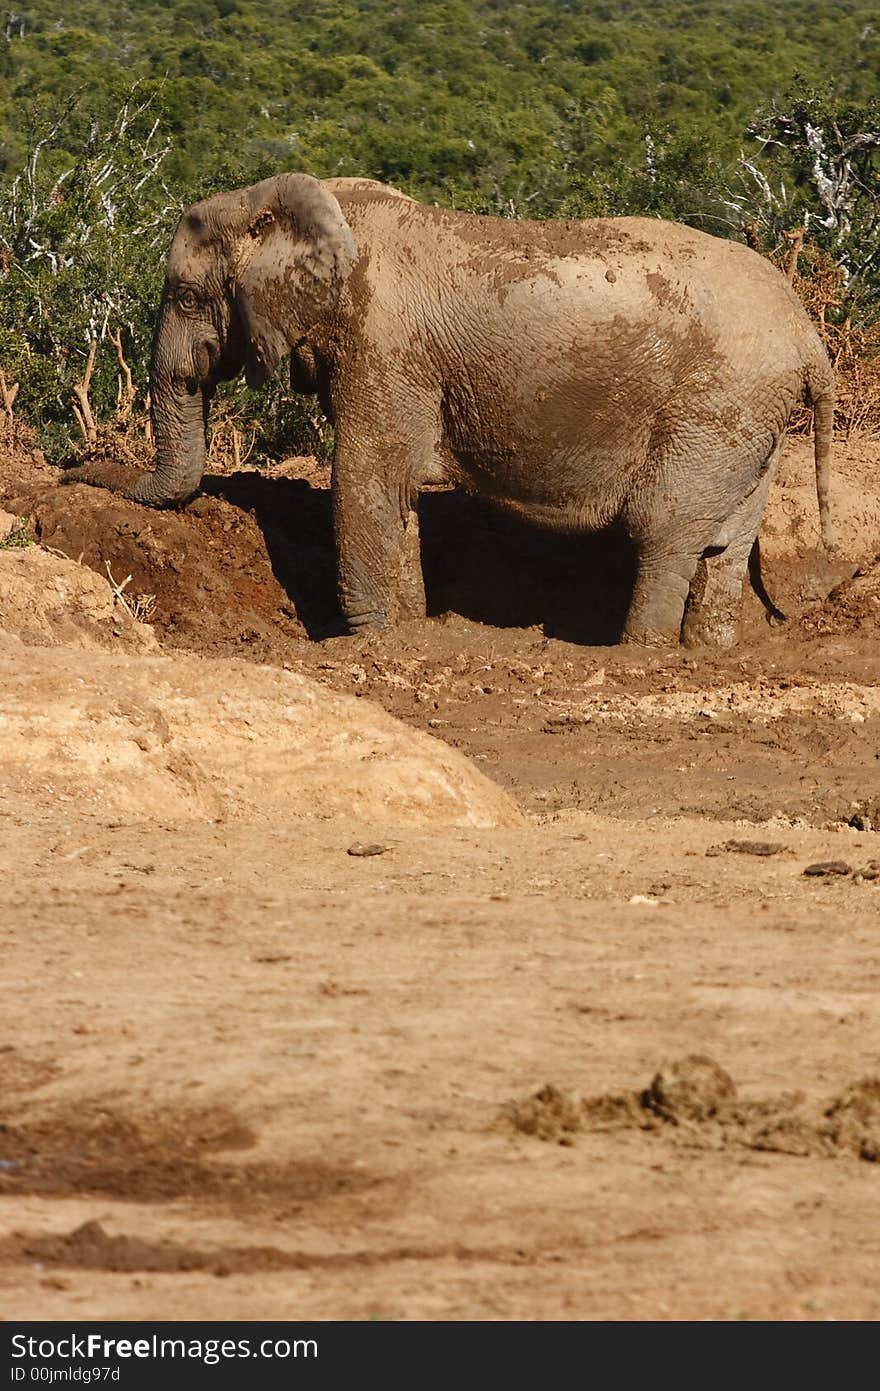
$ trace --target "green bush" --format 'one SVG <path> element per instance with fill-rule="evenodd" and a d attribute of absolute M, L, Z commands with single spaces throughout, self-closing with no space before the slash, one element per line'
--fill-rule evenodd
<path fill-rule="evenodd" d="M 145 390 L 152 325 L 162 281 L 164 255 L 180 208 L 162 180 L 162 165 L 170 147 L 148 97 L 141 100 L 135 90 L 107 124 L 91 124 L 80 157 L 72 164 L 64 158 L 67 122 L 74 114 L 71 108 L 36 138 L 22 168 L 0 190 L 0 362 L 7 377 L 21 384 L 16 408 L 40 432 L 72 424 L 71 403 L 74 385 L 82 379 L 92 343 L 99 344 L 90 394 L 98 415 L 107 416 L 116 402 L 118 363 L 109 335 L 120 334 L 124 353 L 137 381 Z"/>

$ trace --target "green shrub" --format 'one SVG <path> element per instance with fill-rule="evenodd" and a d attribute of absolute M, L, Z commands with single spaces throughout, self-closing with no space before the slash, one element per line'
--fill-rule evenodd
<path fill-rule="evenodd" d="M 82 379 L 92 342 L 98 344 L 91 394 L 97 416 L 106 416 L 115 406 L 119 368 L 110 334 L 120 334 L 126 359 L 142 389 L 146 386 L 152 322 L 162 280 L 164 256 L 180 207 L 165 185 L 160 171 L 169 149 L 150 100 L 133 91 L 109 123 L 90 125 L 80 157 L 73 163 L 64 162 L 65 123 L 74 115 L 69 109 L 35 140 L 22 167 L 0 191 L 0 363 L 8 379 L 20 382 L 17 410 L 48 438 L 59 427 L 70 429 L 72 388 Z"/>

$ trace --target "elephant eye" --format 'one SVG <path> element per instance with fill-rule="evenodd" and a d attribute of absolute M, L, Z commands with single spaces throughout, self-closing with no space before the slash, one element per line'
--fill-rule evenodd
<path fill-rule="evenodd" d="M 190 311 L 197 309 L 199 304 L 198 297 L 192 289 L 188 289 L 181 292 L 178 296 L 178 302 L 183 309 Z"/>

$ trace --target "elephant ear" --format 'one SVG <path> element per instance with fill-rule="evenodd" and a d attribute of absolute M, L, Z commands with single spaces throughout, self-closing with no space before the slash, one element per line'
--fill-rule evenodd
<path fill-rule="evenodd" d="M 279 362 L 332 305 L 358 258 L 358 247 L 336 199 L 318 180 L 306 175 L 283 174 L 248 189 L 240 213 L 246 214 L 246 226 L 237 228 L 233 265 L 235 301 L 244 331 L 246 379 L 249 387 L 259 387 L 271 376 Z"/>

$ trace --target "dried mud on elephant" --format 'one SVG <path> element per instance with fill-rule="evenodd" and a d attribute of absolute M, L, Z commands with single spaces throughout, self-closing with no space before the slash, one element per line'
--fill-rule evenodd
<path fill-rule="evenodd" d="M 729 654 L 613 648 L 633 581 L 632 556 L 607 540 L 552 539 L 448 490 L 425 494 L 422 532 L 429 617 L 379 635 L 340 636 L 327 472 L 307 460 L 207 479 L 202 497 L 183 513 L 159 513 L 86 485 L 59 487 L 57 470 L 23 456 L 0 460 L 0 508 L 28 519 L 44 549 L 0 550 L 0 620 L 8 669 L 0 734 L 10 749 L 1 804 L 5 1005 L 0 1033 L 0 1297 L 7 1318 L 876 1318 L 880 1309 L 872 1212 L 877 1202 L 880 923 L 880 453 L 873 442 L 840 444 L 834 499 L 846 569 L 832 574 L 817 555 L 812 450 L 795 440 L 779 464 L 761 535 L 767 586 L 788 623 L 771 628 L 754 595 L 744 599 L 745 641 Z M 526 815 L 524 826 L 428 824 L 418 797 L 395 822 L 380 801 L 354 809 L 360 769 L 381 769 L 384 745 L 359 746 L 338 713 L 381 706 L 438 752 L 458 751 Z M 298 676 L 320 683 L 313 714 L 325 742 L 308 798 L 271 781 L 294 735 Z M 152 596 L 150 630 L 124 613 L 106 581 L 108 570 L 129 597 Z"/>

